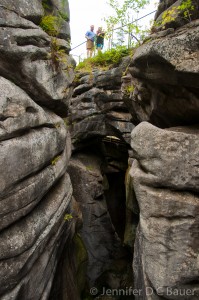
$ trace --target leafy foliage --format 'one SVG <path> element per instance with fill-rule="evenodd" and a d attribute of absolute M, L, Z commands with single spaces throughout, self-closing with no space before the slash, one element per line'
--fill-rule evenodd
<path fill-rule="evenodd" d="M 188 19 L 186 20 L 191 21 L 191 11 L 193 11 L 195 7 L 194 6 L 192 2 L 192 0 L 185 0 L 183 1 L 182 1 L 181 5 L 177 6 L 174 6 L 167 10 L 162 14 L 162 20 L 154 25 L 157 26 L 162 26 L 163 24 L 163 28 L 164 28 L 166 24 L 171 22 L 173 21 L 181 14 L 183 18 Z"/>
<path fill-rule="evenodd" d="M 127 34 L 128 36 L 128 47 L 134 46 L 132 39 L 133 38 L 138 37 L 139 40 L 140 36 L 144 34 L 144 30 L 141 29 L 141 26 L 138 26 L 138 24 L 132 22 L 134 15 L 138 13 L 145 5 L 149 3 L 149 0 L 113 0 L 109 0 L 108 3 L 112 9 L 114 14 L 104 19 L 106 20 L 107 25 L 107 33 L 108 31 L 107 37 L 109 38 L 110 44 L 113 44 L 113 46 L 118 45 L 122 45 L 124 42 L 124 35 Z M 116 28 L 118 28 L 117 35 L 117 41 L 118 42 L 114 43 L 113 35 Z"/>
<path fill-rule="evenodd" d="M 49 9 L 49 7 L 48 0 L 42 0 L 42 5 L 45 10 Z"/>
<path fill-rule="evenodd" d="M 59 17 L 52 15 L 47 15 L 43 16 L 40 23 L 40 27 L 47 33 L 51 36 L 57 36 L 60 30 L 61 24 L 60 17 Z"/>
<path fill-rule="evenodd" d="M 64 8 L 66 3 L 65 2 L 67 1 L 63 0 L 61 2 L 61 9 L 58 9 L 58 7 L 55 11 L 50 0 L 42 0 L 42 5 L 44 9 L 45 13 L 45 14 L 42 18 L 40 23 L 40 27 L 51 36 L 57 36 L 59 33 L 61 29 L 61 27 L 64 21 L 69 21 L 69 17 Z"/>
<path fill-rule="evenodd" d="M 74 217 L 70 214 L 65 214 L 64 219 L 66 221 L 71 221 L 73 218 Z"/>
<path fill-rule="evenodd" d="M 58 70 L 60 63 L 61 63 L 66 66 L 67 66 L 67 56 L 65 50 L 60 47 L 57 41 L 57 38 L 55 37 L 54 36 L 51 40 L 51 50 L 49 54 L 49 58 L 52 60 L 54 67 L 55 65 L 55 70 Z"/>
<path fill-rule="evenodd" d="M 132 49 L 128 49 L 128 48 L 124 46 L 120 46 L 113 49 L 109 50 L 105 52 L 99 52 L 95 57 L 86 59 L 82 62 L 80 62 L 76 68 L 76 70 L 85 69 L 83 70 L 91 71 L 93 67 L 109 67 L 118 65 L 121 61 L 123 57 L 130 55 Z"/>
<path fill-rule="evenodd" d="M 180 6 L 178 6 L 178 10 L 182 12 L 183 12 L 183 14 L 185 18 L 189 18 L 190 21 L 191 19 L 191 11 L 193 11 L 195 7 L 194 6 L 192 3 L 192 0 L 185 0 L 185 2 L 184 0 Z"/>
<path fill-rule="evenodd" d="M 49 53 L 48 58 L 50 58 L 52 62 L 52 66 L 53 66 L 55 71 L 59 71 L 58 70 L 60 66 L 65 70 L 68 71 L 72 66 L 68 62 L 66 51 L 63 47 L 60 46 L 57 37 L 59 36 L 64 19 L 64 17 L 67 18 L 67 16 L 59 13 L 58 14 L 57 16 L 50 14 L 48 14 L 42 17 L 40 24 L 40 26 L 47 34 L 51 36 L 51 48 Z"/>
<path fill-rule="evenodd" d="M 127 86 L 126 85 L 125 91 L 126 95 L 129 95 L 133 93 L 135 89 L 134 85 L 132 84 Z"/>

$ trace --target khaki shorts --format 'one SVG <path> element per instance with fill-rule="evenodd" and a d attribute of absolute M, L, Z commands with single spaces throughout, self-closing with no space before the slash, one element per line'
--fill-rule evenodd
<path fill-rule="evenodd" d="M 93 50 L 94 48 L 94 42 L 90 40 L 87 40 L 86 45 L 87 50 Z"/>

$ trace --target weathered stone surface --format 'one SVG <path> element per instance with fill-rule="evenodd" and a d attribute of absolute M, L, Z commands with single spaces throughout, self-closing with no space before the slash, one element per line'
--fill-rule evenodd
<path fill-rule="evenodd" d="M 47 123 L 49 127 L 55 127 L 57 117 L 57 122 L 59 121 L 63 124 L 62 120 L 51 113 L 45 111 L 39 106 L 21 89 L 6 79 L 0 76 L 0 87 L 1 91 L 0 100 L 0 140 L 8 139 L 15 136 L 19 136 L 22 131 L 27 131 L 27 129 L 39 127 L 43 125 L 47 125 Z"/>
<path fill-rule="evenodd" d="M 162 130 L 148 123 L 144 122 L 136 127 L 131 136 L 132 140 L 131 145 L 133 149 L 134 157 L 139 159 L 139 166 L 143 171 L 149 175 L 142 179 L 146 184 L 160 187 L 166 187 L 177 190 L 183 190 L 187 191 L 198 192 L 199 172 L 197 161 L 199 143 L 198 139 L 199 129 L 198 127 L 178 127 Z"/>
<path fill-rule="evenodd" d="M 138 205 L 133 186 L 133 180 L 131 174 L 130 175 L 131 165 L 129 161 L 129 166 L 126 172 L 125 177 L 125 191 L 126 201 L 125 205 L 126 209 L 125 224 L 124 240 L 124 244 L 132 249 L 132 245 L 134 245 L 136 234 L 136 230 L 139 218 L 139 209 Z"/>
<path fill-rule="evenodd" d="M 51 165 L 47 166 L 43 169 L 37 173 L 37 175 L 32 174 L 28 179 L 24 179 L 21 183 L 17 184 L 15 188 L 10 188 L 8 193 L 2 196 L 1 203 L 1 214 L 0 229 L 4 228 L 13 223 L 25 215 L 33 209 L 42 199 L 45 194 L 53 185 L 55 180 L 57 180 L 64 174 L 67 162 L 66 157 L 65 151 L 60 157 L 58 161 L 55 165 Z"/>
<path fill-rule="evenodd" d="M 174 32 L 164 37 L 160 37 L 144 44 L 136 50 L 134 57 L 129 70 L 132 77 L 129 83 L 131 90 L 129 97 L 124 96 L 124 100 L 130 110 L 135 124 L 141 121 L 147 121 L 159 127 L 169 127 L 173 126 L 197 124 L 199 116 L 199 109 L 198 105 L 199 93 L 198 85 L 199 75 L 198 63 L 199 59 L 197 46 L 199 38 L 198 30 L 199 26 L 198 19 L 180 28 Z"/>
<path fill-rule="evenodd" d="M 164 83 L 185 85 L 186 86 L 193 87 L 197 86 L 198 73 L 199 71 L 197 61 L 198 63 L 198 53 L 197 42 L 199 38 L 198 27 L 198 22 L 194 21 L 189 24 L 184 26 L 177 30 L 174 33 L 159 41 L 152 41 L 139 47 L 135 54 L 133 58 L 134 69 L 132 69 L 132 73 L 136 73 L 137 70 L 136 67 L 139 62 L 139 69 L 142 69 L 143 73 L 139 72 L 140 77 L 158 81 L 161 79 L 160 74 L 166 75 L 163 77 Z M 156 67 L 161 64 L 162 70 Z M 146 63 L 148 59 L 148 65 Z"/>
<path fill-rule="evenodd" d="M 156 80 L 157 81 L 164 80 L 164 83 L 174 84 L 178 84 L 193 87 L 197 87 L 198 71 L 199 71 L 197 62 L 198 60 L 198 53 L 197 42 L 199 38 L 198 27 L 198 21 L 196 20 L 182 27 L 166 37 L 158 41 L 155 40 L 145 44 L 138 48 L 133 58 L 133 65 L 132 74 L 139 74 L 141 78 L 146 78 L 152 81 Z M 161 79 L 160 74 L 166 75 Z M 139 70 L 135 69 L 139 63 Z M 161 65 L 162 69 L 157 67 Z M 186 81 L 182 79 L 186 77 Z M 142 69 L 142 75 L 140 74 Z M 170 73 L 165 73 L 168 71 Z M 148 64 L 145 63 L 148 61 Z"/>
<path fill-rule="evenodd" d="M 88 258 L 86 249 L 78 233 L 73 234 L 75 230 L 79 230 L 82 216 L 78 204 L 73 197 L 71 204 L 71 214 L 73 218 L 76 222 L 72 222 L 71 230 L 64 248 L 56 270 L 52 287 L 48 300 L 63 299 L 80 300 L 82 291 L 85 289 L 86 279 L 86 272 L 87 262 Z M 67 222 L 71 223 L 72 219 Z"/>
<path fill-rule="evenodd" d="M 74 236 L 78 219 L 77 210 L 72 200 L 72 187 L 70 178 L 66 171 L 71 152 L 70 134 L 67 130 L 63 120 L 55 112 L 61 115 L 67 115 L 67 100 L 70 93 L 70 85 L 74 77 L 73 72 L 72 59 L 68 56 L 69 46 L 65 40 L 56 38 L 56 45 L 66 52 L 67 67 L 65 60 L 57 64 L 53 60 L 53 54 L 58 55 L 54 51 L 51 38 L 38 25 L 43 14 L 42 1 L 37 0 L 31 1 L 9 1 L 0 0 L 0 87 L 1 91 L 0 100 L 0 235 L 0 299 L 5 300 L 29 299 L 33 300 L 48 299 L 54 279 L 56 268 L 64 247 Z M 74 216 L 70 221 L 65 219 L 65 215 Z M 75 274 L 75 270 L 71 269 L 69 274 Z"/>
<path fill-rule="evenodd" d="M 0 234 L 1 251 L 0 255 L 1 273 L 1 285 L 0 294 L 1 299 L 37 299 L 42 295 L 43 299 L 48 299 L 56 266 L 62 247 L 57 247 L 62 240 L 63 246 L 71 229 L 66 229 L 64 215 L 68 210 L 72 212 L 70 205 L 72 189 L 68 174 L 64 176 L 70 155 L 71 150 L 69 135 L 62 119 L 51 112 L 43 109 L 39 106 L 21 89 L 3 77 L 0 77 L 1 94 L 0 117 L 0 153 L 0 166 L 1 170 L 0 181 L 1 209 Z M 40 276 L 36 276 L 39 267 Z"/>
<path fill-rule="evenodd" d="M 30 21 L 25 19 L 12 10 L 8 10 L 5 6 L 0 6 L 0 26 L 3 27 L 9 27 L 24 28 L 37 28 L 37 27 L 34 23 Z M 7 4 L 7 1 L 6 2 Z"/>
<path fill-rule="evenodd" d="M 60 24 L 59 27 L 60 27 L 57 36 L 62 39 L 69 40 L 70 38 L 70 28 L 69 24 L 70 16 L 69 4 L 68 1 L 62 0 L 51 0 L 46 3 L 46 6 L 44 3 L 44 7 L 47 15 L 52 14 L 50 15 L 58 16 Z"/>
<path fill-rule="evenodd" d="M 106 201 L 104 195 L 103 184 L 102 186 L 103 178 L 101 172 L 100 166 L 102 163 L 98 157 L 93 155 L 77 154 L 71 159 L 68 170 L 72 181 L 74 191 L 74 195 L 82 210 L 83 222 L 83 226 L 80 233 L 88 252 L 88 264 L 87 275 L 89 280 L 89 284 L 92 286 L 102 273 L 108 270 L 113 260 L 117 258 L 121 250 L 120 242 L 114 229 L 108 212 Z"/>
<path fill-rule="evenodd" d="M 0 119 L 1 169 L 0 181 L 1 201 L 1 228 L 10 224 L 26 214 L 40 201 L 46 192 L 50 189 L 54 182 L 62 176 L 66 169 L 71 150 L 69 136 L 65 127 L 63 120 L 51 112 L 44 110 L 32 101 L 28 95 L 22 90 L 4 78 L 0 77 L 1 94 Z"/>
<path fill-rule="evenodd" d="M 19 15 L 23 17 L 36 23 L 39 23 L 40 19 L 44 13 L 41 1 L 39 0 L 30 1 L 26 0 L 0 0 L 0 6 L 7 9 L 9 11 L 14 11 Z"/>
<path fill-rule="evenodd" d="M 53 8 L 58 10 L 61 11 L 67 15 L 67 19 L 70 20 L 70 16 L 69 5 L 68 1 L 58 0 L 51 0 L 51 1 Z"/>
<path fill-rule="evenodd" d="M 62 116 L 67 115 L 68 99 L 71 94 L 71 90 L 70 86 L 74 78 L 73 71 L 74 61 L 68 54 L 70 47 L 68 40 L 71 35 L 67 32 L 67 40 L 53 38 L 54 40 L 38 26 L 31 22 L 21 17 L 18 11 L 11 11 L 7 8 L 3 7 L 1 14 L 1 18 L 0 21 L 2 25 L 0 29 L 0 74 L 13 82 L 25 90 L 31 97 L 34 101 L 51 109 Z M 65 53 L 65 57 L 56 49 L 55 44 L 61 48 Z M 68 24 L 65 20 L 64 22 Z"/>
<path fill-rule="evenodd" d="M 6 28 L 0 30 L 0 58 L 1 64 L 0 71 L 2 75 L 14 82 L 26 91 L 36 102 L 46 106 L 54 110 L 61 115 L 67 115 L 67 100 L 70 93 L 69 85 L 71 84 L 73 78 L 72 65 L 72 61 L 69 55 L 67 64 L 70 65 L 68 72 L 65 71 L 66 65 L 61 62 L 57 70 L 52 58 L 52 51 L 50 47 L 50 39 L 48 35 L 40 29 L 24 29 Z M 13 69 L 13 63 L 18 70 L 17 74 Z"/>
<path fill-rule="evenodd" d="M 175 0 L 161 0 L 163 1 L 159 1 L 159 2 L 156 14 L 155 15 L 155 21 L 159 15 L 164 11 L 167 9 L 177 1 Z"/>
<path fill-rule="evenodd" d="M 0 236 L 1 240 L 1 251 L 0 255 L 1 259 L 1 288 L 0 292 L 2 299 L 17 299 L 19 296 L 22 299 L 37 299 L 42 295 L 42 299 L 48 299 L 49 290 L 51 285 L 55 270 L 59 248 L 60 240 L 61 238 L 63 243 L 67 240 L 66 229 L 68 225 L 64 219 L 65 214 L 69 208 L 72 190 L 70 181 L 68 175 L 65 175 L 56 186 L 54 186 L 44 198 L 33 212 L 22 219 L 17 223 L 2 232 Z M 63 230 L 65 233 L 63 237 Z"/>
<path fill-rule="evenodd" d="M 1 170 L 2 168 L 0 183 L 1 181 L 0 189 L 1 193 L 6 193 L 10 187 L 31 174 L 37 172 L 43 168 L 47 165 L 51 163 L 52 160 L 64 150 L 65 144 L 65 132 L 60 132 L 55 128 L 53 129 L 45 127 L 37 130 L 33 130 L 28 133 L 16 138 L 4 141 L 1 142 Z M 31 159 L 27 160 L 27 157 L 31 157 Z"/>
<path fill-rule="evenodd" d="M 186 2 L 182 0 L 162 0 L 164 1 L 160 1 L 155 17 L 155 21 L 160 25 L 156 25 L 154 29 L 158 31 L 167 28 L 177 28 L 185 24 L 190 22 L 190 20 L 193 20 L 198 18 L 199 17 L 198 6 L 198 1 L 196 0 L 192 0 L 190 4 L 191 4 L 191 7 L 187 5 L 188 9 L 178 9 Z M 167 22 L 165 22 L 165 15 L 167 18 Z"/>
<path fill-rule="evenodd" d="M 199 295 L 198 282 L 199 271 L 198 258 L 199 207 L 198 188 L 199 173 L 197 157 L 198 157 L 198 128 L 194 127 L 171 128 L 163 130 L 155 127 L 144 121 L 134 129 L 132 133 L 132 142 L 133 154 L 135 158 L 131 171 L 135 193 L 140 207 L 140 222 L 136 240 L 134 261 L 135 285 L 142 290 L 142 299 L 189 299 L 185 293 L 189 293 L 192 299 L 197 299 Z M 147 286 L 149 291 L 153 291 L 151 295 L 147 294 Z"/>
<path fill-rule="evenodd" d="M 92 138 L 108 136 L 115 136 L 128 143 L 130 143 L 130 133 L 134 127 L 131 121 L 131 115 L 128 111 L 127 106 L 124 104 L 123 97 L 121 90 L 121 79 L 122 73 L 126 68 L 129 61 L 127 58 L 120 66 L 111 70 L 103 71 L 95 70 L 91 73 L 78 73 L 76 85 L 73 95 L 70 101 L 68 122 L 70 126 L 70 130 L 73 144 L 77 148 L 79 143 L 83 143 Z"/>

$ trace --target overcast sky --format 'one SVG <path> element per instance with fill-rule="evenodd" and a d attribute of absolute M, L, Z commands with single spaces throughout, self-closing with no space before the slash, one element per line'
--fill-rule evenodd
<path fill-rule="evenodd" d="M 69 0 L 70 14 L 71 41 L 71 47 L 72 49 L 85 41 L 85 34 L 87 30 L 89 30 L 91 24 L 95 25 L 95 31 L 100 25 L 106 29 L 105 22 L 104 24 L 103 18 L 111 14 L 111 9 L 107 3 L 107 0 Z M 151 0 L 149 5 L 142 11 L 134 16 L 135 19 L 144 15 L 151 12 L 156 9 L 157 0 Z M 82 59 L 86 54 L 86 47 L 84 43 L 83 45 L 71 51 L 71 54 L 75 56 L 73 57 L 77 60 L 80 55 Z M 149 24 L 150 20 L 154 18 L 152 14 L 141 21 L 144 26 Z"/>

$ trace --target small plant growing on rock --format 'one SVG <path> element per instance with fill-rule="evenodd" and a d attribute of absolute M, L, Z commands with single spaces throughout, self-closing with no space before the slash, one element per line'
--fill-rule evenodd
<path fill-rule="evenodd" d="M 178 13 L 177 7 L 174 7 L 164 12 L 162 16 L 162 21 L 161 23 L 163 26 L 168 23 L 172 21 L 176 21 L 175 20 L 177 16 L 177 11 Z"/>
<path fill-rule="evenodd" d="M 61 23 L 60 17 L 59 17 L 52 15 L 46 15 L 44 16 L 43 16 L 40 23 L 40 27 L 48 34 L 51 36 L 57 36 L 60 30 L 60 25 L 61 27 L 60 21 Z"/>
<path fill-rule="evenodd" d="M 51 39 L 51 50 L 49 54 L 49 58 L 52 60 L 53 66 L 54 66 L 56 71 L 58 71 L 60 64 L 61 63 L 68 67 L 67 56 L 63 48 L 62 50 L 59 44 L 58 44 L 56 36 Z"/>
<path fill-rule="evenodd" d="M 56 165 L 56 164 L 61 157 L 60 155 L 58 156 L 56 156 L 51 162 L 52 165 Z"/>
<path fill-rule="evenodd" d="M 67 55 L 64 48 L 59 45 L 58 39 L 64 20 L 68 20 L 68 18 L 67 14 L 60 12 L 62 11 L 57 10 L 57 15 L 51 14 L 49 13 L 51 8 L 50 8 L 48 0 L 42 0 L 42 4 L 44 8 L 47 12 L 47 14 L 42 17 L 40 22 L 40 26 L 50 37 L 51 35 L 51 50 L 49 54 L 49 58 L 50 58 L 52 62 L 52 65 L 57 72 L 61 64 L 62 65 L 62 69 L 68 71 L 68 70 L 73 67 L 68 63 L 67 56 Z M 63 5 L 64 7 L 64 2 Z"/>
<path fill-rule="evenodd" d="M 130 85 L 125 87 L 125 91 L 126 95 L 130 95 L 134 92 L 135 88 L 134 85 Z"/>
<path fill-rule="evenodd" d="M 162 20 L 158 22 L 154 22 L 154 26 L 153 27 L 163 26 L 164 29 L 165 27 L 165 25 L 175 20 L 179 15 L 179 14 L 182 15 L 183 18 L 189 20 L 187 21 L 191 21 L 191 10 L 192 12 L 195 8 L 193 4 L 192 5 L 192 0 L 185 0 L 178 6 L 174 6 L 162 13 Z"/>
<path fill-rule="evenodd" d="M 71 67 L 72 69 L 72 65 L 68 63 L 68 61 L 66 53 L 64 49 L 59 45 L 57 37 L 60 31 L 61 25 L 60 21 L 61 22 L 59 17 L 58 17 L 50 15 L 43 17 L 40 24 L 41 28 L 45 31 L 52 37 L 50 47 L 51 45 L 51 50 L 49 53 L 48 58 L 50 58 L 52 62 L 52 64 L 55 69 L 57 72 L 59 68 L 62 63 L 62 69 L 66 70 L 68 71 Z"/>
<path fill-rule="evenodd" d="M 64 219 L 66 221 L 71 221 L 73 218 L 74 217 L 70 214 L 65 214 Z"/>
<path fill-rule="evenodd" d="M 67 118 L 62 119 L 64 120 L 64 123 L 67 128 L 70 126 L 70 120 Z"/>
<path fill-rule="evenodd" d="M 192 12 L 195 8 L 194 5 L 193 5 L 191 0 L 187 0 L 183 2 L 182 3 L 178 8 L 178 10 L 183 12 L 184 16 L 184 18 L 189 19 L 187 20 L 191 21 L 191 10 Z"/>

